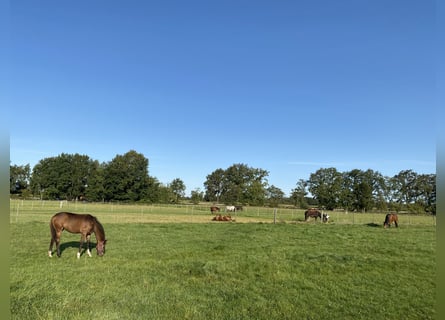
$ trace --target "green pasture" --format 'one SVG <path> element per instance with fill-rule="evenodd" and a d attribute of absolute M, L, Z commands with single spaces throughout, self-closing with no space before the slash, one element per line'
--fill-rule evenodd
<path fill-rule="evenodd" d="M 399 216 L 400 228 L 382 229 L 384 214 L 330 213 L 332 221 L 326 224 L 318 222 L 303 222 L 303 210 L 278 209 L 274 225 L 273 209 L 248 207 L 235 215 L 236 222 L 212 222 L 208 206 L 164 206 L 73 203 L 47 202 L 13 200 L 10 204 L 10 300 L 12 319 L 274 319 L 435 319 L 436 262 L 436 235 L 435 220 L 430 216 Z M 50 239 L 48 223 L 52 214 L 63 210 L 80 213 L 88 212 L 98 217 L 104 226 L 108 241 L 105 257 L 82 255 L 80 259 L 75 258 L 80 236 L 64 232 L 62 236 L 62 258 L 48 258 L 47 253 Z"/>
<path fill-rule="evenodd" d="M 61 211 L 66 211 L 80 213 L 90 213 L 97 216 L 101 222 L 106 223 L 169 223 L 181 223 L 185 222 L 196 223 L 208 223 L 213 216 L 210 212 L 210 204 L 192 205 L 188 204 L 178 205 L 157 205 L 106 203 L 96 203 L 57 201 L 24 200 L 10 200 L 10 222 L 15 223 L 23 221 L 39 221 L 48 222 L 51 215 Z M 257 207 L 244 206 L 243 210 L 235 213 L 231 212 L 225 213 L 225 205 L 220 205 L 221 214 L 230 214 L 239 223 L 253 222 L 262 223 L 300 223 L 304 222 L 304 210 L 300 209 Z M 386 213 L 359 213 L 339 211 L 338 212 L 326 211 L 330 217 L 330 224 L 383 224 Z M 399 218 L 402 225 L 415 225 L 436 226 L 435 216 L 429 215 L 418 215 L 400 214 Z"/>

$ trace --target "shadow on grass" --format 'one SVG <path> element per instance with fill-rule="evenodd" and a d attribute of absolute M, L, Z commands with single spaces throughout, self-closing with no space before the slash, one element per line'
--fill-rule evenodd
<path fill-rule="evenodd" d="M 62 256 L 66 248 L 74 248 L 78 249 L 80 245 L 80 241 L 71 241 L 67 242 L 64 242 L 60 244 L 60 250 Z M 86 251 L 86 249 L 87 247 L 85 242 L 82 247 L 81 253 L 81 257 Z M 90 250 L 94 249 L 96 246 L 96 242 L 90 241 Z M 53 249 L 54 251 L 52 252 L 55 252 L 55 247 Z"/>
<path fill-rule="evenodd" d="M 381 225 L 376 223 L 367 223 L 366 226 L 371 227 L 381 227 Z"/>

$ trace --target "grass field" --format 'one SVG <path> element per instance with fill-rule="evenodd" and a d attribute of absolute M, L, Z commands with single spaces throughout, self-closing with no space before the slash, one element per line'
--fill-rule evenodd
<path fill-rule="evenodd" d="M 435 318 L 436 240 L 435 221 L 429 216 L 399 216 L 400 228 L 382 229 L 383 214 L 347 214 L 333 213 L 331 222 L 327 224 L 302 221 L 302 211 L 284 209 L 277 212 L 277 224 L 273 224 L 271 209 L 249 208 L 237 214 L 235 223 L 212 222 L 208 207 L 175 207 L 66 203 L 61 210 L 57 202 L 10 201 L 11 260 L 10 277 L 11 319 L 281 319 L 431 319 Z M 51 215 L 62 210 L 93 213 L 104 225 L 108 242 L 106 254 L 101 258 L 96 256 L 76 258 L 79 236 L 63 232 L 62 238 L 62 258 L 48 258 L 47 253 L 50 238 L 48 223 Z"/>

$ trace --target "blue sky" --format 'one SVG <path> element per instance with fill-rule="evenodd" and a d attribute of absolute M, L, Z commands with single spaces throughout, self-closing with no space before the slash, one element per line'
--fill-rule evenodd
<path fill-rule="evenodd" d="M 435 85 L 436 41 L 435 2 L 427 0 L 399 1 L 359 0 L 317 1 L 42 1 L 15 1 L 10 4 L 9 77 L 7 98 L 11 164 L 34 166 L 41 159 L 65 153 L 81 153 L 100 161 L 110 161 L 117 155 L 134 149 L 149 159 L 149 174 L 165 184 L 180 177 L 189 191 L 203 187 L 206 176 L 215 170 L 239 163 L 269 171 L 269 183 L 289 194 L 299 179 L 306 179 L 319 168 L 335 167 L 340 171 L 373 169 L 389 177 L 409 168 L 419 173 L 436 173 Z"/>

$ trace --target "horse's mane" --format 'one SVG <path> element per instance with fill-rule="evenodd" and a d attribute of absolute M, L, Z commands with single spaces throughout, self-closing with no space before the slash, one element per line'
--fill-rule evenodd
<path fill-rule="evenodd" d="M 93 219 L 95 223 L 95 230 L 96 236 L 99 232 L 99 235 L 97 235 L 103 239 L 101 240 L 105 240 L 105 233 L 104 229 L 102 225 L 98 220 L 96 217 L 92 216 Z"/>

